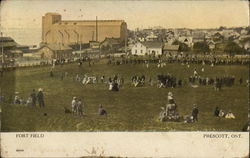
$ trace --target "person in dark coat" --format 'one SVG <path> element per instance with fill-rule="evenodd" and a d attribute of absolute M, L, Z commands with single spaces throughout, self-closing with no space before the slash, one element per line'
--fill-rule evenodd
<path fill-rule="evenodd" d="M 196 121 L 198 121 L 198 115 L 199 111 L 197 107 L 195 105 L 192 111 L 193 120 Z"/>
<path fill-rule="evenodd" d="M 39 88 L 39 92 L 37 93 L 37 97 L 38 103 L 40 108 L 45 107 L 44 100 L 44 96 L 41 88 Z"/>
<path fill-rule="evenodd" d="M 32 100 L 32 106 L 36 106 L 36 102 L 37 98 L 36 95 L 35 90 L 34 88 L 30 96 Z"/>
<path fill-rule="evenodd" d="M 217 107 L 216 107 L 214 112 L 214 116 L 219 117 L 220 109 Z"/>
<path fill-rule="evenodd" d="M 52 69 L 50 72 L 50 77 L 53 77 L 54 75 Z"/>

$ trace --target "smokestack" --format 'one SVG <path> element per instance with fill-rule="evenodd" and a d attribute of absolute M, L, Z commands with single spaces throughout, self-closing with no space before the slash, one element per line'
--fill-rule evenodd
<path fill-rule="evenodd" d="M 96 15 L 96 41 L 98 41 L 98 20 Z"/>

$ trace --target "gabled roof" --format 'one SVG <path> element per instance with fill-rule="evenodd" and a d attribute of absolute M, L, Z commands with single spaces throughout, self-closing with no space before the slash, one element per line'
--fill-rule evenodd
<path fill-rule="evenodd" d="M 148 48 L 162 48 L 162 46 L 163 46 L 161 42 L 148 41 L 146 42 L 141 42 L 141 44 Z"/>
<path fill-rule="evenodd" d="M 175 45 L 165 44 L 163 49 L 165 50 L 178 51 L 179 49 L 179 45 Z"/>
<path fill-rule="evenodd" d="M 101 44 L 105 42 L 107 42 L 111 44 L 120 44 L 120 39 L 118 38 L 105 38 L 101 43 Z"/>
<path fill-rule="evenodd" d="M 14 47 L 18 44 L 10 37 L 0 37 L 0 47 L 3 47 L 1 46 L 6 47 Z"/>

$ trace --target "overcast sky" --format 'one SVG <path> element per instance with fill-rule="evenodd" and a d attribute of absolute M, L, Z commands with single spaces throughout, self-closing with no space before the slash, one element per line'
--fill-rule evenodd
<path fill-rule="evenodd" d="M 156 26 L 160 26 L 168 28 L 173 28 L 177 27 L 182 28 L 184 27 L 189 28 L 213 28 L 221 26 L 225 26 L 229 27 L 234 26 L 249 26 L 249 6 L 247 1 L 176 1 L 108 1 L 88 1 L 71 0 L 64 1 L 60 0 L 8 0 L 1 3 L 1 23 L 3 28 L 41 28 L 41 17 L 47 12 L 57 12 L 62 15 L 62 19 L 69 20 L 78 20 L 95 19 L 96 15 L 100 19 L 122 19 L 126 21 L 129 29 L 140 28 L 144 28 Z"/>

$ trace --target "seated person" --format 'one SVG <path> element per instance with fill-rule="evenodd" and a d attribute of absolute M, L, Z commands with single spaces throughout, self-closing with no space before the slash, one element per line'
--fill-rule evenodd
<path fill-rule="evenodd" d="M 107 115 L 107 113 L 105 109 L 103 107 L 101 103 L 99 106 L 99 107 L 98 111 L 99 115 Z"/>
<path fill-rule="evenodd" d="M 219 117 L 224 117 L 225 115 L 225 113 L 221 108 L 219 112 Z"/>
<path fill-rule="evenodd" d="M 230 111 L 225 115 L 225 118 L 230 119 L 235 119 L 235 118 L 234 114 Z"/>
<path fill-rule="evenodd" d="M 32 99 L 33 98 L 29 97 L 26 102 L 27 107 L 28 106 L 32 106 Z"/>
<path fill-rule="evenodd" d="M 159 119 L 160 121 L 164 121 L 166 115 L 166 111 L 164 107 L 161 107 L 161 111 L 159 115 Z"/>
<path fill-rule="evenodd" d="M 15 96 L 14 100 L 14 104 L 21 104 L 21 102 L 18 96 Z"/>
<path fill-rule="evenodd" d="M 182 118 L 184 119 L 184 123 L 190 123 L 194 122 L 193 117 L 193 116 L 186 115 Z"/>

